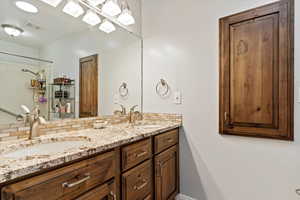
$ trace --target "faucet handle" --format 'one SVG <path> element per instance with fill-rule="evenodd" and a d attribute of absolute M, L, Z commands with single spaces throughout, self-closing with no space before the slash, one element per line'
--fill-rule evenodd
<path fill-rule="evenodd" d="M 119 103 L 114 103 L 120 106 L 121 108 L 121 113 L 122 115 L 126 115 L 126 109 L 123 105 Z"/>
<path fill-rule="evenodd" d="M 131 110 L 129 111 L 134 112 L 135 108 L 139 107 L 137 106 L 139 105 L 135 105 L 129 109 Z"/>

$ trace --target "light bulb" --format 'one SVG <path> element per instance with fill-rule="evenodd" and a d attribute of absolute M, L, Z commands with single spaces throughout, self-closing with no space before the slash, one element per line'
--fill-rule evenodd
<path fill-rule="evenodd" d="M 93 6 L 97 6 L 105 2 L 105 0 L 88 0 L 88 3 Z"/>
<path fill-rule="evenodd" d="M 64 12 L 76 18 L 83 14 L 84 12 L 83 8 L 80 6 L 78 2 L 73 0 L 69 0 L 67 4 L 64 6 L 63 11 Z"/>
<path fill-rule="evenodd" d="M 86 14 L 85 15 L 82 20 L 88 24 L 92 26 L 96 26 L 95 25 L 100 23 L 101 21 L 100 17 L 94 12 L 92 10 L 88 10 Z"/>
<path fill-rule="evenodd" d="M 18 8 L 26 12 L 33 13 L 37 13 L 38 11 L 37 7 L 36 7 L 33 5 L 27 2 L 23 1 L 18 1 L 15 3 Z"/>
<path fill-rule="evenodd" d="M 20 34 L 24 32 L 22 29 L 12 25 L 6 24 L 2 24 L 4 25 L 1 25 L 4 30 L 6 33 L 7 34 L 11 36 L 17 37 L 21 35 Z"/>
<path fill-rule="evenodd" d="M 130 10 L 126 8 L 127 9 L 124 9 L 120 15 L 119 14 L 118 21 L 121 23 L 125 25 L 131 25 L 135 23 L 135 20 Z"/>
<path fill-rule="evenodd" d="M 104 20 L 103 22 L 99 27 L 99 29 L 106 33 L 110 33 L 116 30 L 115 26 L 109 21 L 108 20 Z"/>
<path fill-rule="evenodd" d="M 107 0 L 104 5 L 103 4 L 102 11 L 106 14 L 111 16 L 115 16 L 121 13 L 121 10 L 117 2 L 117 0 Z"/>
<path fill-rule="evenodd" d="M 63 1 L 61 0 L 40 0 L 43 1 L 45 3 L 46 3 L 54 7 L 56 7 Z"/>

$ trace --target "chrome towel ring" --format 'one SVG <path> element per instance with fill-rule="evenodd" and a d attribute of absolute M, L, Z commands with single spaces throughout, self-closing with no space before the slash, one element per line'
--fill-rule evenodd
<path fill-rule="evenodd" d="M 129 92 L 127 85 L 127 83 L 123 82 L 119 88 L 119 95 L 122 97 L 127 97 L 127 96 Z"/>
<path fill-rule="evenodd" d="M 168 84 L 164 79 L 159 79 L 161 80 L 157 83 L 156 88 L 156 92 L 159 96 L 163 97 L 167 96 L 170 90 L 170 88 Z"/>

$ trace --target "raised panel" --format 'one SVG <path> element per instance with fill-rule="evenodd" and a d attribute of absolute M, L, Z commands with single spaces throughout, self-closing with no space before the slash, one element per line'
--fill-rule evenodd
<path fill-rule="evenodd" d="M 278 76 L 278 35 L 279 31 L 278 26 L 278 13 L 271 15 L 253 19 L 240 23 L 230 25 L 230 40 L 231 44 L 230 53 L 231 57 L 230 62 L 230 124 L 242 126 L 250 126 L 271 127 L 276 128 L 278 124 Z"/>
<path fill-rule="evenodd" d="M 293 69 L 293 52 L 294 4 L 293 0 L 283 0 L 220 19 L 220 83 L 219 128 L 221 134 L 261 137 L 289 140 L 293 140 Z"/>
<path fill-rule="evenodd" d="M 179 174 L 178 163 L 178 155 L 177 146 L 174 146 L 169 149 L 163 152 L 155 157 L 155 194 L 156 200 L 168 200 L 178 192 L 178 178 Z"/>

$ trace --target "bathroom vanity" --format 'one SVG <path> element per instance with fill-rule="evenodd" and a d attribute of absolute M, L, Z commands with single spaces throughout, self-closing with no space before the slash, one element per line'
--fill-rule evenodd
<path fill-rule="evenodd" d="M 56 142 L 56 140 L 61 142 L 63 137 L 67 141 L 86 137 L 87 144 L 71 149 L 67 152 L 62 152 L 57 156 L 53 154 L 46 158 L 41 158 L 42 156 L 31 158 L 27 156 L 27 160 L 20 161 L 18 165 L 23 165 L 29 170 L 17 170 L 13 168 L 16 166 L 9 166 L 13 171 L 6 171 L 0 168 L 1 175 L 6 174 L 2 176 L 1 191 L 1 200 L 34 200 L 43 199 L 52 200 L 56 199 L 65 200 L 97 200 L 107 199 L 140 200 L 149 200 L 151 199 L 162 200 L 174 199 L 179 191 L 179 129 L 181 122 L 170 122 L 165 121 L 164 123 L 149 124 L 149 123 L 133 126 L 126 124 L 118 124 L 102 130 L 88 129 L 68 133 L 64 133 L 41 136 L 38 140 L 42 141 L 51 138 L 49 141 Z M 44 161 L 39 161 L 39 159 L 44 159 Z M 2 178 L 5 177 L 6 181 Z"/>

